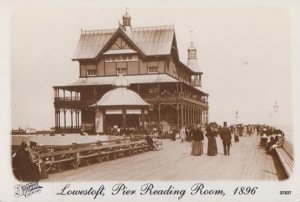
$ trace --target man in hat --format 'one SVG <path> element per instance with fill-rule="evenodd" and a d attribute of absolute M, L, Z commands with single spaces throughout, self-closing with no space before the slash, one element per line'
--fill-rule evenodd
<path fill-rule="evenodd" d="M 227 126 L 227 122 L 224 122 L 223 124 L 224 126 L 222 127 L 220 132 L 221 132 L 220 136 L 222 140 L 223 144 L 224 151 L 224 155 L 230 155 L 230 149 L 232 136 L 231 138 L 231 132 L 229 128 Z"/>

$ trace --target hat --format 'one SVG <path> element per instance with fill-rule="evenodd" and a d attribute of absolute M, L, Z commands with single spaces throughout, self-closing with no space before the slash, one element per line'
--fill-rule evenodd
<path fill-rule="evenodd" d="M 30 141 L 30 145 L 29 143 L 30 147 L 32 147 L 35 146 L 33 147 L 37 146 L 37 142 Z"/>
<path fill-rule="evenodd" d="M 27 144 L 24 140 L 21 144 L 22 149 L 23 148 L 26 148 L 27 146 Z"/>

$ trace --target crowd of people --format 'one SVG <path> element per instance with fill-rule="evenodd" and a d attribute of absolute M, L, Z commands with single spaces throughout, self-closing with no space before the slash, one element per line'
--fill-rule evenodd
<path fill-rule="evenodd" d="M 258 130 L 258 135 L 262 136 L 261 137 L 260 142 L 260 146 L 265 148 L 266 150 L 269 154 L 273 154 L 275 150 L 275 148 L 280 147 L 283 145 L 284 139 L 284 134 L 282 131 L 269 126 L 263 126 L 265 127 L 260 127 L 256 130 Z"/>
<path fill-rule="evenodd" d="M 143 129 L 141 129 L 137 127 L 122 127 L 115 125 L 111 127 L 108 127 L 107 130 L 107 134 L 117 136 L 131 136 L 133 134 L 137 133 L 142 130 Z"/>
<path fill-rule="evenodd" d="M 228 127 L 225 121 L 223 127 L 217 127 L 219 128 L 214 127 L 212 123 L 204 125 L 199 125 L 192 127 L 182 127 L 180 130 L 172 129 L 170 133 L 170 141 L 174 141 L 179 138 L 181 142 L 188 141 L 188 142 L 192 141 L 192 148 L 191 155 L 198 156 L 203 154 L 203 145 L 204 139 L 206 136 L 208 142 L 207 147 L 207 155 L 212 156 L 217 155 L 218 151 L 216 140 L 218 136 L 221 138 L 223 145 L 224 155 L 230 155 L 230 150 L 232 138 L 232 133 L 234 136 L 234 141 L 237 142 L 239 141 L 239 136 L 237 131 L 237 127 Z"/>

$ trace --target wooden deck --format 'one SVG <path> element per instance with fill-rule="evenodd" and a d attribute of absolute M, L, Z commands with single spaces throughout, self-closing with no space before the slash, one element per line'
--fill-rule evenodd
<path fill-rule="evenodd" d="M 230 156 L 223 155 L 223 147 L 220 138 L 217 138 L 218 152 L 217 156 L 206 156 L 207 144 L 206 139 L 204 145 L 204 154 L 201 156 L 191 156 L 191 143 L 186 142 L 182 143 L 178 140 L 175 142 L 168 140 L 163 140 L 163 148 L 159 151 L 153 151 L 102 163 L 83 167 L 76 170 L 70 170 L 49 175 L 49 178 L 41 181 L 101 181 L 106 180 L 110 181 L 121 180 L 207 180 L 276 180 L 280 179 L 277 173 L 272 156 L 266 154 L 264 149 L 258 146 L 260 138 L 253 134 L 251 137 L 240 137 L 240 143 L 232 143 L 231 152 Z"/>

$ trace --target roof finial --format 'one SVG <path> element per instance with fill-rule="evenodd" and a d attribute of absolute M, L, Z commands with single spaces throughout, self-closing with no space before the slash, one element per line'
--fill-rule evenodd
<path fill-rule="evenodd" d="M 191 42 L 190 43 L 192 47 L 193 44 L 193 30 L 190 30 L 191 36 Z"/>

